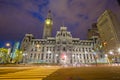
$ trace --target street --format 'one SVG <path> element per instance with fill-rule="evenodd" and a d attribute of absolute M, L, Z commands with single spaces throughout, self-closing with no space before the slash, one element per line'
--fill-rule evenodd
<path fill-rule="evenodd" d="M 35 66 L 33 67 L 0 67 L 0 80 L 120 80 L 120 66 L 96 66 L 80 67 L 63 67 L 47 66 Z"/>
<path fill-rule="evenodd" d="M 0 68 L 0 80 L 41 80 L 52 73 L 58 69 L 60 68 L 58 67 L 53 67 L 55 68 L 51 67 L 45 66 L 47 67 L 7 67 L 3 68 L 5 67 Z"/>

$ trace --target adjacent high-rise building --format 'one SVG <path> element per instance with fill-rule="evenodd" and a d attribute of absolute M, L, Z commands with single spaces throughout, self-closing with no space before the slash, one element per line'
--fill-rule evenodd
<path fill-rule="evenodd" d="M 49 12 L 46 19 L 45 20 L 44 26 L 43 39 L 46 39 L 47 37 L 51 37 L 52 33 L 53 19 L 52 21 L 51 11 L 49 11 Z"/>
<path fill-rule="evenodd" d="M 120 6 L 120 0 L 117 0 L 117 1 Z"/>
<path fill-rule="evenodd" d="M 109 10 L 105 10 L 105 12 L 98 18 L 97 22 L 97 26 L 99 31 L 100 37 L 102 41 L 104 48 L 105 53 L 108 53 L 110 51 L 114 51 L 114 52 L 118 51 L 118 48 L 120 48 L 120 26 L 115 14 L 113 14 L 113 12 Z"/>
<path fill-rule="evenodd" d="M 97 26 L 97 23 L 93 23 L 92 26 L 92 28 L 90 29 L 88 29 L 88 39 L 93 41 L 93 49 L 96 54 L 97 52 L 97 57 L 99 57 L 99 60 L 103 60 L 105 56 L 104 57 L 103 50 L 101 45 L 101 41 L 99 33 Z"/>
<path fill-rule="evenodd" d="M 93 22 L 92 27 L 91 29 L 88 29 L 88 39 L 95 39 L 95 41 L 98 37 L 99 39 L 99 33 L 97 28 L 97 24 L 95 22 L 94 24 Z"/>

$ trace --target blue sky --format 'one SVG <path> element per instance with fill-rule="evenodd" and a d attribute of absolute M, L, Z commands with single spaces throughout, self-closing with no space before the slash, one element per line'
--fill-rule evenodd
<path fill-rule="evenodd" d="M 120 23 L 120 7 L 117 2 L 117 0 L 0 0 L 0 44 L 2 47 L 4 43 L 7 42 L 11 42 L 18 41 L 22 40 L 22 39 L 26 33 L 31 33 L 37 38 L 42 38 L 43 29 L 44 25 L 44 21 L 48 12 L 48 10 L 51 10 L 54 23 L 53 28 L 53 36 L 55 36 L 56 32 L 57 31 L 59 30 L 64 21 L 64 25 L 69 28 L 67 29 L 70 31 L 71 31 L 73 37 L 77 37 L 81 39 L 87 39 L 87 31 L 90 27 L 91 28 L 92 23 L 94 23 L 96 22 L 98 17 L 103 13 L 105 9 L 111 9 L 117 16 Z"/>

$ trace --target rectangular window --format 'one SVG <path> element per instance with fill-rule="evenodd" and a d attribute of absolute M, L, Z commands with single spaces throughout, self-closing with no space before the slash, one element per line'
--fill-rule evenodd
<path fill-rule="evenodd" d="M 32 58 L 32 54 L 31 52 L 30 58 Z"/>
<path fill-rule="evenodd" d="M 90 54 L 90 58 L 92 59 L 92 54 Z"/>
<path fill-rule="evenodd" d="M 34 60 L 36 57 L 36 52 L 34 55 Z"/>
<path fill-rule="evenodd" d="M 44 47 L 43 46 L 42 51 L 44 51 Z"/>
<path fill-rule="evenodd" d="M 89 48 L 89 52 L 91 52 L 91 48 Z"/>
<path fill-rule="evenodd" d="M 41 60 L 43 60 L 44 54 L 42 52 L 41 56 Z"/>
<path fill-rule="evenodd" d="M 87 55 L 86 53 L 87 59 L 89 59 L 88 53 Z"/>
<path fill-rule="evenodd" d="M 40 54 L 38 54 L 38 60 L 40 58 Z"/>
<path fill-rule="evenodd" d="M 83 58 L 85 59 L 85 54 L 83 54 Z"/>
<path fill-rule="evenodd" d="M 80 60 L 81 58 L 81 54 L 79 54 Z"/>
<path fill-rule="evenodd" d="M 46 58 L 48 58 L 48 54 L 46 54 Z"/>
<path fill-rule="evenodd" d="M 49 59 L 51 59 L 51 54 L 49 54 Z"/>
<path fill-rule="evenodd" d="M 84 53 L 84 48 L 82 48 L 83 50 Z"/>

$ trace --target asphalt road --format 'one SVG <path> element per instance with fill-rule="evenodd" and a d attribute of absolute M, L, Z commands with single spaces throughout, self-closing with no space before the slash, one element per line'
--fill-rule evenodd
<path fill-rule="evenodd" d="M 69 67 L 57 67 L 43 66 L 39 67 L 41 66 L 38 66 L 34 67 L 0 67 L 0 80 L 120 80 L 120 66 L 99 66 L 95 67 L 97 66 L 81 67 L 76 67 L 78 68 L 74 67 L 75 68 Z"/>

